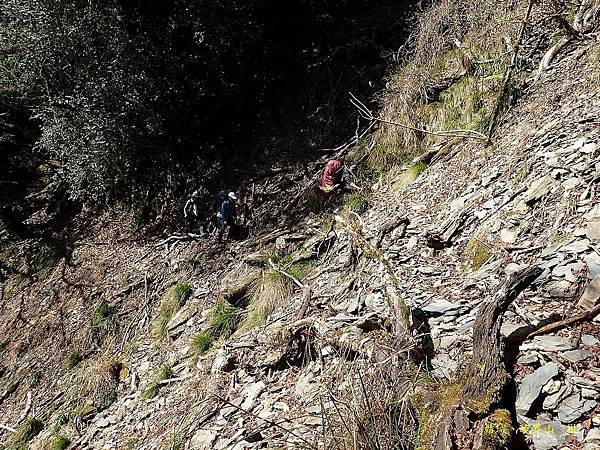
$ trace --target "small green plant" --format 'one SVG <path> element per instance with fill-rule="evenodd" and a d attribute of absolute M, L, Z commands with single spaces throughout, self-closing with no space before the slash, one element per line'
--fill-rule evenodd
<path fill-rule="evenodd" d="M 349 212 L 354 212 L 358 214 L 361 214 L 367 211 L 369 207 L 369 200 L 365 196 L 357 194 L 345 194 L 343 201 L 344 209 Z"/>
<path fill-rule="evenodd" d="M 70 352 L 66 359 L 65 364 L 68 370 L 75 368 L 83 359 L 83 358 L 78 351 L 73 351 L 71 352 Z"/>
<path fill-rule="evenodd" d="M 210 331 L 208 330 L 199 333 L 194 336 L 192 340 L 192 348 L 197 355 L 202 355 L 206 354 L 211 347 L 214 341 L 214 339 Z"/>
<path fill-rule="evenodd" d="M 92 326 L 95 331 L 100 335 L 109 334 L 113 333 L 116 329 L 116 318 L 111 308 L 106 301 L 102 300 L 97 306 L 94 312 L 92 319 Z"/>
<path fill-rule="evenodd" d="M 513 431 L 512 420 L 509 411 L 504 409 L 497 410 L 487 418 L 484 426 L 483 437 L 486 445 L 485 448 L 508 448 Z"/>
<path fill-rule="evenodd" d="M 54 427 L 58 429 L 63 426 L 69 423 L 70 419 L 70 417 L 69 413 L 62 412 L 58 414 L 54 420 Z"/>
<path fill-rule="evenodd" d="M 123 366 L 120 361 L 112 357 L 104 356 L 95 361 L 89 360 L 81 363 L 68 373 L 68 392 L 70 397 L 74 400 L 80 401 L 79 406 L 89 405 L 94 410 L 100 411 L 111 405 L 117 399 L 117 389 L 119 381 L 119 374 Z M 79 416 L 79 412 L 74 412 L 74 416 Z"/>
<path fill-rule="evenodd" d="M 193 271 L 197 268 L 199 263 L 197 259 L 193 258 L 188 258 L 184 263 L 184 267 L 189 271 Z"/>
<path fill-rule="evenodd" d="M 169 439 L 162 448 L 161 450 L 181 450 L 183 447 L 183 437 L 182 433 L 178 432 L 175 432 Z"/>
<path fill-rule="evenodd" d="M 0 342 L 0 352 L 3 352 L 8 346 L 10 342 L 8 339 L 7 339 Z"/>
<path fill-rule="evenodd" d="M 428 164 L 424 162 L 420 162 L 413 165 L 410 170 L 413 174 L 417 177 L 423 173 L 427 168 Z"/>
<path fill-rule="evenodd" d="M 42 377 L 42 373 L 38 370 L 33 370 L 28 374 L 27 378 L 27 382 L 30 387 L 36 386 L 38 384 Z"/>
<path fill-rule="evenodd" d="M 415 164 L 408 169 L 396 176 L 393 180 L 393 186 L 394 190 L 399 191 L 403 190 L 416 181 L 419 176 L 425 171 L 428 166 L 426 163 L 421 162 Z"/>
<path fill-rule="evenodd" d="M 229 338 L 237 329 L 239 323 L 240 311 L 223 300 L 219 300 L 210 313 L 210 323 L 207 329 L 195 335 L 192 340 L 192 348 L 197 355 L 204 355 L 212 346 L 215 340 Z"/>
<path fill-rule="evenodd" d="M 224 301 L 220 300 L 215 306 L 211 312 L 211 324 L 210 328 L 212 331 L 213 336 L 223 339 L 229 338 L 235 331 L 237 327 L 239 319 L 239 310 L 231 306 Z"/>
<path fill-rule="evenodd" d="M 6 450 L 27 450 L 29 447 L 28 443 L 43 430 L 44 426 L 43 422 L 41 420 L 32 417 L 27 419 L 22 424 L 6 443 Z"/>
<path fill-rule="evenodd" d="M 152 333 L 154 338 L 159 341 L 165 341 L 168 337 L 167 325 L 176 312 L 187 302 L 192 293 L 192 287 L 188 284 L 182 283 L 178 283 L 165 294 L 161 303 L 158 314 L 154 322 Z"/>
<path fill-rule="evenodd" d="M 173 377 L 173 372 L 171 366 L 167 363 L 163 363 L 158 370 L 154 375 L 149 385 L 146 389 L 142 394 L 141 398 L 145 400 L 151 399 L 157 396 L 159 392 L 161 386 L 161 382 L 165 380 L 169 379 Z"/>
<path fill-rule="evenodd" d="M 65 436 L 59 435 L 54 438 L 49 448 L 51 450 L 63 450 L 67 449 L 70 445 L 71 444 L 71 440 Z"/>
<path fill-rule="evenodd" d="M 140 439 L 136 437 L 132 437 L 128 439 L 126 443 L 126 449 L 130 450 L 134 450 L 135 449 L 139 446 L 140 440 Z"/>

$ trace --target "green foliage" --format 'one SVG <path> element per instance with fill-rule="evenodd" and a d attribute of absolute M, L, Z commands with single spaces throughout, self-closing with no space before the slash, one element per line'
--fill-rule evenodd
<path fill-rule="evenodd" d="M 29 447 L 29 442 L 43 430 L 44 426 L 43 422 L 41 420 L 32 417 L 25 420 L 19 427 L 16 432 L 9 439 L 6 443 L 6 450 L 27 450 Z"/>
<path fill-rule="evenodd" d="M 78 365 L 83 359 L 82 355 L 77 351 L 73 351 L 69 353 L 65 362 L 67 369 L 72 369 Z"/>
<path fill-rule="evenodd" d="M 399 192 L 403 190 L 416 181 L 419 176 L 428 166 L 424 163 L 417 163 L 409 168 L 409 169 L 402 172 L 398 175 L 392 178 L 392 185 L 395 190 Z"/>
<path fill-rule="evenodd" d="M 197 355 L 202 355 L 206 354 L 216 340 L 221 339 L 227 339 L 237 330 L 240 319 L 240 311 L 223 300 L 219 300 L 210 313 L 209 318 L 209 325 L 205 330 L 195 335 L 192 339 L 192 348 Z"/>
<path fill-rule="evenodd" d="M 487 245 L 483 243 L 480 239 L 474 239 L 470 241 L 465 250 L 465 260 L 463 264 L 463 272 L 474 272 L 480 269 L 489 259 L 492 255 Z"/>
<path fill-rule="evenodd" d="M 358 194 L 352 194 L 345 194 L 343 200 L 343 206 L 346 211 L 350 212 L 354 212 L 358 214 L 361 214 L 367 211 L 369 207 L 369 200 L 365 196 Z"/>
<path fill-rule="evenodd" d="M 169 379 L 173 377 L 173 372 L 171 366 L 167 363 L 163 363 L 159 368 L 152 378 L 151 382 L 144 392 L 142 393 L 141 398 L 145 400 L 151 399 L 157 396 L 159 392 L 161 386 L 160 382 Z"/>
<path fill-rule="evenodd" d="M 428 166 L 429 165 L 423 162 L 419 162 L 421 163 L 417 163 L 410 168 L 411 172 L 417 177 L 423 172 L 427 169 Z"/>
<path fill-rule="evenodd" d="M 130 450 L 134 450 L 135 449 L 139 446 L 140 440 L 140 439 L 136 437 L 132 437 L 128 439 L 126 443 L 126 449 Z"/>
<path fill-rule="evenodd" d="M 184 263 L 185 268 L 189 271 L 194 271 L 198 266 L 198 260 L 194 258 L 188 258 Z"/>
<path fill-rule="evenodd" d="M 71 440 L 65 436 L 59 435 L 54 438 L 48 450 L 63 450 L 67 449 L 70 445 L 71 444 Z"/>
<path fill-rule="evenodd" d="M 33 370 L 28 374 L 27 379 L 27 384 L 31 387 L 35 386 L 38 384 L 42 377 L 42 372 L 38 370 Z"/>
<path fill-rule="evenodd" d="M 116 328 L 116 317 L 107 302 L 103 300 L 97 306 L 94 312 L 92 319 L 92 327 L 99 335 L 110 334 L 114 332 Z"/>
<path fill-rule="evenodd" d="M 314 268 L 316 264 L 314 260 L 308 260 L 306 261 L 296 262 L 287 268 L 286 272 L 297 279 L 297 280 L 302 281 L 311 273 Z"/>
<path fill-rule="evenodd" d="M 54 426 L 60 428 L 60 427 L 69 423 L 70 419 L 70 415 L 67 413 L 62 412 L 57 415 L 54 421 Z"/>
<path fill-rule="evenodd" d="M 509 411 L 505 409 L 500 409 L 495 411 L 486 419 L 483 432 L 484 445 L 484 449 L 492 450 L 499 449 L 508 448 L 513 431 L 512 421 L 511 416 Z"/>
<path fill-rule="evenodd" d="M 183 434 L 180 432 L 175 432 L 161 448 L 161 450 L 181 450 L 183 447 Z"/>
<path fill-rule="evenodd" d="M 211 312 L 211 322 L 210 329 L 213 335 L 218 338 L 225 339 L 229 338 L 236 330 L 239 320 L 239 310 L 231 306 L 224 301 L 220 300 L 215 306 Z"/>
<path fill-rule="evenodd" d="M 6 340 L 0 341 L 0 352 L 2 352 L 7 348 L 10 343 L 10 340 L 8 339 L 4 339 Z"/>
<path fill-rule="evenodd" d="M 193 291 L 192 287 L 188 284 L 184 283 L 178 283 L 165 294 L 161 303 L 157 317 L 155 318 L 152 330 L 152 334 L 155 339 L 159 341 L 163 341 L 167 339 L 168 335 L 167 325 L 176 312 L 185 304 L 190 297 Z"/>
<path fill-rule="evenodd" d="M 194 336 L 192 340 L 192 348 L 196 355 L 202 355 L 206 354 L 211 347 L 214 341 L 213 336 L 211 332 L 207 330 L 199 333 Z"/>

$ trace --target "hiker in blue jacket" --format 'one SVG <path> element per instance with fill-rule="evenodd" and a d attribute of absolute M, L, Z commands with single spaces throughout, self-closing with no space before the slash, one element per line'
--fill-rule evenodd
<path fill-rule="evenodd" d="M 221 242 L 225 231 L 225 227 L 229 227 L 230 232 L 232 226 L 235 226 L 235 220 L 237 212 L 236 208 L 236 204 L 237 198 L 234 192 L 229 192 L 226 199 L 222 202 L 217 216 L 219 220 L 219 226 L 218 241 Z"/>

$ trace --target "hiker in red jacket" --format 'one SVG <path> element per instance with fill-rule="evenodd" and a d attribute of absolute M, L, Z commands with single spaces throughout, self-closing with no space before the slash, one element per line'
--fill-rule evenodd
<path fill-rule="evenodd" d="M 350 169 L 346 168 L 341 160 L 333 159 L 327 163 L 323 172 L 320 189 L 324 192 L 328 194 L 336 190 L 343 191 L 350 182 L 350 177 L 356 166 L 349 167 Z"/>

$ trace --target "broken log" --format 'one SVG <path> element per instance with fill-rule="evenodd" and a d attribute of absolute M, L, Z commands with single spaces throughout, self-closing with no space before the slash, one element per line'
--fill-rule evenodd
<path fill-rule="evenodd" d="M 585 321 L 590 320 L 600 314 L 600 305 L 597 305 L 592 309 L 575 315 L 575 316 L 556 322 L 548 324 L 534 331 L 527 335 L 526 339 L 532 338 L 536 336 L 558 331 L 569 326 Z"/>
<path fill-rule="evenodd" d="M 505 356 L 505 344 L 500 332 L 504 313 L 520 293 L 524 290 L 543 272 L 541 268 L 534 266 L 530 266 L 513 274 L 492 300 L 482 305 L 476 317 L 473 330 L 473 359 L 463 393 L 463 404 L 469 410 L 478 414 L 486 414 L 492 405 L 500 403 L 503 390 L 508 378 Z"/>
<path fill-rule="evenodd" d="M 481 306 L 477 314 L 473 330 L 473 359 L 465 374 L 457 382 L 448 384 L 447 391 L 440 395 L 450 396 L 457 385 L 462 385 L 460 397 L 454 406 L 440 412 L 440 420 L 436 427 L 432 447 L 443 449 L 452 448 L 452 438 L 459 439 L 475 436 L 478 445 L 472 448 L 501 449 L 509 445 L 512 434 L 512 422 L 509 411 L 502 409 L 509 377 L 505 352 L 505 343 L 500 332 L 504 313 L 519 294 L 529 286 L 543 271 L 539 267 L 531 266 L 513 274 L 505 283 L 495 296 Z"/>

